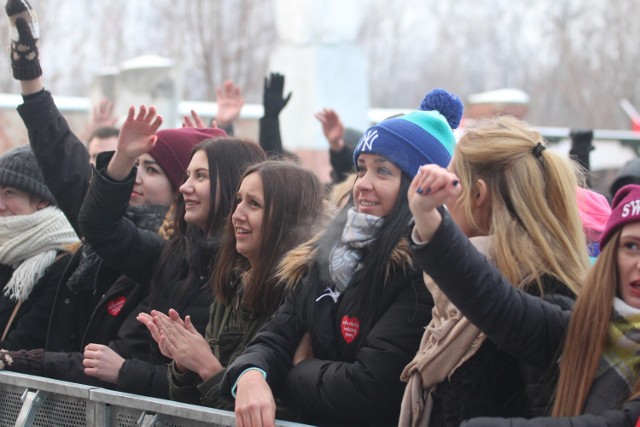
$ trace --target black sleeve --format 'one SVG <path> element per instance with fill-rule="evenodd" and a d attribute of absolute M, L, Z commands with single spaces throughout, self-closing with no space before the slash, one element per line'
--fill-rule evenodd
<path fill-rule="evenodd" d="M 283 148 L 278 118 L 268 118 L 262 117 L 259 122 L 259 144 L 269 156 L 273 155 L 278 156 L 283 154 Z"/>
<path fill-rule="evenodd" d="M 82 352 L 44 352 L 43 365 L 43 373 L 45 377 L 63 381 L 68 381 L 87 385 L 113 389 L 116 385 L 102 381 L 95 377 L 89 376 L 84 373 L 84 366 L 82 362 L 84 357 Z"/>
<path fill-rule="evenodd" d="M 461 427 L 635 427 L 640 419 L 640 400 L 632 400 L 624 404 L 621 409 L 606 411 L 600 414 L 586 414 L 570 417 L 542 417 L 530 419 L 529 420 L 520 418 L 509 419 L 497 418 L 478 418 L 462 423 Z"/>
<path fill-rule="evenodd" d="M 149 313 L 149 301 L 150 297 L 148 296 L 129 314 L 120 327 L 116 338 L 109 342 L 108 346 L 125 359 L 129 359 L 133 358 L 143 360 L 148 360 L 150 352 L 150 344 L 153 340 L 145 325 L 144 325 L 137 320 L 138 314 L 142 312 Z"/>
<path fill-rule="evenodd" d="M 137 359 L 126 359 L 120 370 L 117 390 L 122 392 L 139 394 L 158 398 L 169 399 L 168 366 L 166 365 L 155 364 Z"/>
<path fill-rule="evenodd" d="M 122 273 L 144 286 L 148 285 L 161 252 L 164 242 L 157 233 L 137 228 L 126 216 L 129 198 L 134 185 L 136 171 L 135 167 L 125 181 L 120 182 L 112 180 L 97 169 L 80 211 L 79 220 L 79 226 L 86 239 L 103 259 Z M 100 163 L 106 163 L 106 154 L 98 157 Z"/>
<path fill-rule="evenodd" d="M 345 145 L 340 152 L 336 152 L 330 149 L 330 161 L 332 168 L 331 174 L 333 183 L 336 184 L 345 180 L 349 174 L 354 172 L 353 152 Z"/>
<path fill-rule="evenodd" d="M 18 106 L 18 111 L 28 131 L 30 144 L 44 177 L 46 184 L 56 199 L 58 206 L 64 213 L 77 234 L 81 237 L 77 220 L 80 207 L 87 191 L 92 173 L 92 168 L 89 162 L 89 155 L 84 144 L 76 135 L 72 133 L 66 121 L 57 108 L 50 93 L 44 90 L 33 95 L 25 97 L 24 103 Z"/>
<path fill-rule="evenodd" d="M 452 220 L 446 210 L 440 210 L 443 216 L 441 225 L 429 243 L 423 246 L 412 245 L 412 252 L 417 263 L 434 281 L 460 311 L 495 343 L 503 348 L 517 358 L 533 366 L 547 366 L 556 360 L 561 349 L 571 313 L 515 288 L 503 277 L 499 270 L 478 251 Z"/>

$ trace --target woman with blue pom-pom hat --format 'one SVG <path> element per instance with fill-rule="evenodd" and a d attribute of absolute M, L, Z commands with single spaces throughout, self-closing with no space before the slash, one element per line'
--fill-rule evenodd
<path fill-rule="evenodd" d="M 235 408 L 238 426 L 272 425 L 276 414 L 276 400 L 290 411 L 278 413 L 279 419 L 294 412 L 297 420 L 320 425 L 393 425 L 397 422 L 404 385 L 399 378 L 402 369 L 416 353 L 425 324 L 429 323 L 433 301 L 422 280 L 422 272 L 413 265 L 405 235 L 411 216 L 406 195 L 409 184 L 421 164 L 448 165 L 455 142 L 452 130 L 459 122 L 463 106 L 458 97 L 442 90 L 434 90 L 425 97 L 422 110 L 386 120 L 368 129 L 356 147 L 353 160 L 357 171 L 351 199 L 322 234 L 290 252 L 281 263 L 279 279 L 295 286 L 295 291 L 287 297 L 270 322 L 228 369 L 222 383 L 222 393 L 236 397 Z"/>

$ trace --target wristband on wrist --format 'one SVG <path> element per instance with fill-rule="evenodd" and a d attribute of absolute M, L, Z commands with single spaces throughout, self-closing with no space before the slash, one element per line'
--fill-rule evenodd
<path fill-rule="evenodd" d="M 255 367 L 251 367 L 246 369 L 238 376 L 238 377 L 232 388 L 231 393 L 234 398 L 236 397 L 236 392 L 238 383 L 241 377 L 246 373 L 250 371 L 259 371 L 263 376 L 265 380 L 267 376 L 265 371 L 259 368 Z"/>

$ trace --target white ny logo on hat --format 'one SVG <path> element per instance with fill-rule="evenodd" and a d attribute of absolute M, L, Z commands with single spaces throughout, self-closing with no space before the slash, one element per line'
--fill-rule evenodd
<path fill-rule="evenodd" d="M 378 138 L 378 134 L 377 130 L 372 130 L 363 135 L 363 136 L 359 144 L 362 148 L 359 150 L 361 151 L 370 150 L 368 151 L 372 150 L 372 145 L 374 141 Z"/>

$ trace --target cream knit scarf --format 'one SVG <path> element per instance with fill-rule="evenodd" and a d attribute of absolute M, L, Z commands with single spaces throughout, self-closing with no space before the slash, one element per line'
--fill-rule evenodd
<path fill-rule="evenodd" d="M 432 395 L 437 385 L 452 375 L 461 365 L 475 354 L 486 337 L 479 329 L 472 324 L 462 314 L 448 299 L 429 276 L 425 272 L 424 277 L 425 285 L 431 293 L 435 303 L 432 312 L 432 319 L 426 328 L 418 351 L 413 360 L 406 366 L 401 375 L 401 380 L 408 382 L 402 401 L 399 422 L 399 427 L 428 427 L 433 402 Z M 469 239 L 478 250 L 490 259 L 492 240 L 488 235 Z"/>
<path fill-rule="evenodd" d="M 78 240 L 77 236 L 64 215 L 58 208 L 50 206 L 28 215 L 18 215 L 0 218 L 0 264 L 11 266 L 14 270 L 12 277 L 4 287 L 4 295 L 17 302 L 26 300 L 37 281 L 43 276 L 45 271 L 55 260 L 57 250 Z"/>

